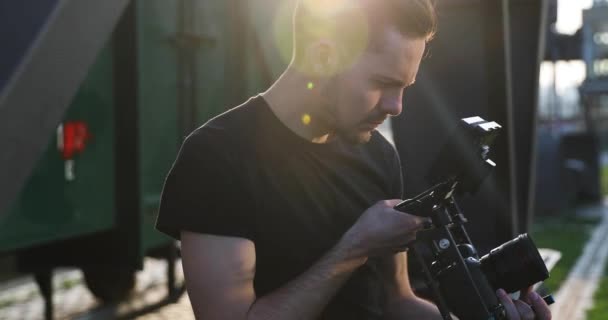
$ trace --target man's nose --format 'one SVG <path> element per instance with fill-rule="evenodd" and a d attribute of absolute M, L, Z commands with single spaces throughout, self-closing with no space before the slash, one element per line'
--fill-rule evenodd
<path fill-rule="evenodd" d="M 402 101 L 401 97 L 390 97 L 392 98 L 387 98 L 382 100 L 381 103 L 380 108 L 381 106 L 381 111 L 392 116 L 396 116 L 400 114 L 402 111 Z"/>

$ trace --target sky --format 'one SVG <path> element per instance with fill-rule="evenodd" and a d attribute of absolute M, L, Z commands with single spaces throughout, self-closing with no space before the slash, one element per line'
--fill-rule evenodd
<path fill-rule="evenodd" d="M 548 90 L 552 87 L 553 79 L 553 73 L 557 71 L 556 78 L 556 89 L 561 101 L 560 113 L 564 116 L 574 115 L 580 112 L 579 106 L 578 88 L 585 78 L 586 71 L 583 61 L 561 61 L 554 65 L 548 61 L 541 64 L 540 77 L 540 83 L 542 92 L 541 93 L 540 109 L 541 114 L 552 111 L 548 109 L 550 101 L 547 98 Z M 573 34 L 582 26 L 582 11 L 592 6 L 594 0 L 558 0 L 558 20 L 556 26 L 557 32 L 568 34 Z"/>
<path fill-rule="evenodd" d="M 582 10 L 591 7 L 593 3 L 593 0 L 558 0 L 558 19 L 556 27 L 559 32 L 562 33 L 572 34 L 576 32 L 577 29 L 579 29 L 582 23 Z"/>

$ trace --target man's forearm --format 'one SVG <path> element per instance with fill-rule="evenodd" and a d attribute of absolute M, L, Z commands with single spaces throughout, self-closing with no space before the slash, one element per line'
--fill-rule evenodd
<path fill-rule="evenodd" d="M 387 307 L 386 320 L 420 319 L 429 320 L 441 320 L 443 319 L 436 305 L 423 299 L 416 297 L 409 297 L 391 301 Z M 453 319 L 456 320 L 458 319 L 452 315 Z"/>
<path fill-rule="evenodd" d="M 366 258 L 353 250 L 353 242 L 347 238 L 343 238 L 339 243 L 308 270 L 285 285 L 269 294 L 257 298 L 249 310 L 247 319 L 257 320 L 262 319 L 313 319 L 317 318 L 330 300 L 356 269 L 366 262 Z"/>

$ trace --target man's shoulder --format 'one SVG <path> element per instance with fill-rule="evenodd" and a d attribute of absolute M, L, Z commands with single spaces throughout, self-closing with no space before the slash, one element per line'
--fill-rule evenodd
<path fill-rule="evenodd" d="M 250 136 L 252 131 L 255 131 L 255 121 L 251 121 L 259 114 L 261 108 L 260 103 L 260 97 L 253 97 L 241 105 L 234 107 L 212 118 L 192 132 L 187 138 L 190 143 L 199 144 L 222 144 L 229 143 L 232 145 L 236 142 L 244 142 L 243 137 Z"/>

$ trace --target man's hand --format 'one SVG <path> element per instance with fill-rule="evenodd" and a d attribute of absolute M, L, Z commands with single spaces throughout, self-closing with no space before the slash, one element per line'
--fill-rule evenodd
<path fill-rule="evenodd" d="M 405 250 L 407 244 L 415 239 L 415 235 L 417 231 L 423 228 L 424 223 L 427 219 L 407 214 L 393 209 L 394 206 L 402 201 L 397 199 L 380 201 L 365 211 L 345 235 L 364 256 L 375 257 L 398 252 Z"/>
<path fill-rule="evenodd" d="M 516 300 L 512 300 L 508 294 L 502 289 L 497 290 L 497 295 L 500 301 L 505 308 L 509 320 L 551 320 L 551 312 L 547 304 L 537 293 L 532 291 L 532 286 L 526 289 L 520 291 L 520 299 Z"/>

